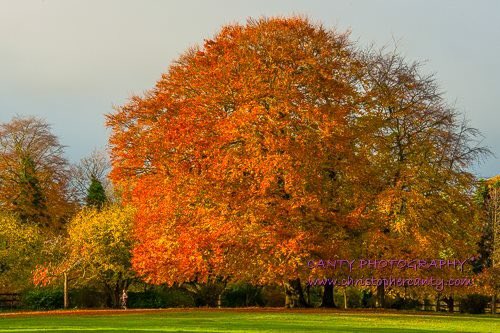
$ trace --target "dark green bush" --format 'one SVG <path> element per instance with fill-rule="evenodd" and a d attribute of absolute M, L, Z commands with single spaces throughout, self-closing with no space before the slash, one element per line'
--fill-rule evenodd
<path fill-rule="evenodd" d="M 218 305 L 219 295 L 223 294 L 226 287 L 225 283 L 219 280 L 214 281 L 210 281 L 209 283 L 185 283 L 182 288 L 190 295 L 194 301 L 195 307 L 217 307 Z"/>
<path fill-rule="evenodd" d="M 166 307 L 194 307 L 195 305 L 194 301 L 190 294 L 184 290 L 177 288 L 165 288 L 162 292 L 162 296 L 165 300 Z"/>
<path fill-rule="evenodd" d="M 306 287 L 304 289 L 304 295 L 307 301 L 308 300 L 309 300 L 309 304 L 313 307 L 318 307 L 321 305 L 323 294 L 323 287 L 313 286 Z M 336 295 L 337 290 L 335 287 L 335 297 Z M 278 292 L 284 292 L 279 289 Z M 336 304 L 338 304 L 336 298 L 335 300 Z"/>
<path fill-rule="evenodd" d="M 130 291 L 128 294 L 129 298 L 127 304 L 129 308 L 156 308 L 179 307 L 195 307 L 194 301 L 190 294 L 184 290 L 179 288 L 152 287 L 145 291 Z M 44 310 L 59 309 L 63 308 L 63 291 L 58 289 L 40 288 L 42 289 L 35 289 L 24 292 L 22 296 L 22 307 L 27 309 L 38 310 Z M 102 308 L 106 307 L 106 294 L 102 291 L 91 288 L 70 289 L 69 298 L 69 308 Z"/>
<path fill-rule="evenodd" d="M 128 292 L 128 307 L 133 308 L 163 308 L 167 307 L 165 301 L 159 292 L 152 290 L 148 291 L 142 292 Z"/>
<path fill-rule="evenodd" d="M 268 285 L 263 287 L 261 292 L 264 303 L 265 306 L 270 307 L 283 307 L 285 304 L 285 297 L 284 292 L 282 287 L 278 285 Z"/>
<path fill-rule="evenodd" d="M 353 287 L 348 287 L 346 290 L 347 300 L 347 304 L 348 308 L 362 308 L 362 299 L 363 295 L 361 290 Z M 340 308 L 344 308 L 344 288 L 335 288 L 335 295 L 334 293 L 335 304 Z"/>
<path fill-rule="evenodd" d="M 264 301 L 262 298 L 261 287 L 257 287 L 247 283 L 240 283 L 230 286 L 223 294 L 223 306 L 228 307 L 238 307 L 259 306 L 264 306 Z"/>
<path fill-rule="evenodd" d="M 63 308 L 64 301 L 63 298 L 63 291 L 58 289 L 39 288 L 41 289 L 35 289 L 24 292 L 22 296 L 22 303 L 24 308 L 35 310 L 45 310 L 58 309 Z"/>
<path fill-rule="evenodd" d="M 402 297 L 397 296 L 390 304 L 390 308 L 394 309 L 403 310 L 413 310 L 420 309 L 422 305 L 418 300 L 409 298 L 406 299 Z"/>
<path fill-rule="evenodd" d="M 476 294 L 472 294 L 464 297 L 460 300 L 460 312 L 465 313 L 478 314 L 485 313 L 485 309 L 489 301 L 489 297 L 484 295 Z"/>
<path fill-rule="evenodd" d="M 106 294 L 103 292 L 95 289 L 89 288 L 82 288 L 70 290 L 69 297 L 69 308 L 102 308 L 106 307 Z"/>
<path fill-rule="evenodd" d="M 432 301 L 427 297 L 425 297 L 423 301 L 424 310 L 431 310 L 432 306 Z"/>
<path fill-rule="evenodd" d="M 371 290 L 367 289 L 363 289 L 361 292 L 361 307 L 364 308 L 374 308 L 376 305 L 376 297 Z"/>
<path fill-rule="evenodd" d="M 194 307 L 195 303 L 189 293 L 181 289 L 175 288 L 154 287 L 148 290 L 139 292 L 128 292 L 129 299 L 128 297 L 128 308 L 157 308 L 180 307 Z"/>

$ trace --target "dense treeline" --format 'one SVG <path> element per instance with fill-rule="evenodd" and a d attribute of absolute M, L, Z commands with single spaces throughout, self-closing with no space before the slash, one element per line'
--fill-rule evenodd
<path fill-rule="evenodd" d="M 73 305 L 76 299 L 89 306 L 118 306 L 122 290 L 131 290 L 130 302 L 144 306 L 246 306 L 253 305 L 381 307 L 410 308 L 436 296 L 452 307 L 457 296 L 479 292 L 494 297 L 498 292 L 498 179 L 480 183 L 468 169 L 489 152 L 478 143 L 479 131 L 469 127 L 458 112 L 445 101 L 433 77 L 423 75 L 418 63 L 410 63 L 395 52 L 362 50 L 352 43 L 347 34 L 325 29 L 302 18 L 250 19 L 246 25 L 227 25 L 213 38 L 183 54 L 145 96 L 136 96 L 107 117 L 110 130 L 111 162 L 104 153 L 95 152 L 72 167 L 63 156 L 63 148 L 45 121 L 35 118 L 16 118 L 0 126 L 0 198 L 2 243 L 0 280 L 4 291 L 28 290 L 33 283 L 38 286 L 64 286 L 62 305 Z M 439 270 L 427 272 L 439 278 L 474 277 L 475 287 L 442 289 L 374 286 L 359 288 L 312 287 L 306 284 L 307 279 L 328 277 L 323 269 L 307 267 L 307 261 L 326 258 L 417 259 L 473 259 L 462 272 Z M 391 273 L 388 269 L 349 273 L 359 279 L 364 273 L 381 279 Z M 409 270 L 399 273 L 404 278 L 416 278 L 419 272 Z M 83 301 L 77 290 L 89 290 L 90 299 Z M 42 291 L 34 290 L 27 299 L 35 300 Z"/>

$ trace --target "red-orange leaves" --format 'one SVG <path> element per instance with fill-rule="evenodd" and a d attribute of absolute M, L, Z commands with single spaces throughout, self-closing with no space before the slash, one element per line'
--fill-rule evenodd
<path fill-rule="evenodd" d="M 346 223 L 347 212 L 340 211 L 342 197 L 335 195 L 341 185 L 334 177 L 342 173 L 343 160 L 349 152 L 349 130 L 346 126 L 346 117 L 352 110 L 356 95 L 352 82 L 357 65 L 354 61 L 345 36 L 328 31 L 301 18 L 250 20 L 246 26 L 235 25 L 224 27 L 213 40 L 207 40 L 202 48 L 188 51 L 177 60 L 152 90 L 141 97 L 136 97 L 108 117 L 108 125 L 112 130 L 111 142 L 113 164 L 112 179 L 123 190 L 124 200 L 137 208 L 135 231 L 137 242 L 133 258 L 134 268 L 148 280 L 155 283 L 172 283 L 196 280 L 203 281 L 216 276 L 262 281 L 298 275 L 300 262 L 327 241 L 331 245 L 334 233 L 325 231 Z"/>

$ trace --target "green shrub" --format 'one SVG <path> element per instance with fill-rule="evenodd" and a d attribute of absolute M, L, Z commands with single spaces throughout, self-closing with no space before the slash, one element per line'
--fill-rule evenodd
<path fill-rule="evenodd" d="M 238 307 L 259 306 L 263 306 L 264 302 L 262 298 L 261 287 L 257 287 L 247 283 L 240 283 L 230 286 L 223 294 L 223 306 L 228 307 Z"/>
<path fill-rule="evenodd" d="M 139 292 L 128 292 L 129 299 L 128 297 L 128 308 L 157 308 L 180 307 L 194 307 L 195 305 L 192 297 L 186 291 L 176 288 L 169 288 L 155 287 L 148 290 Z"/>
<path fill-rule="evenodd" d="M 270 307 L 283 307 L 285 304 L 285 297 L 284 292 L 281 286 L 277 285 L 268 285 L 263 287 L 261 292 L 264 303 L 265 306 Z"/>
<path fill-rule="evenodd" d="M 420 309 L 422 305 L 417 299 L 408 298 L 406 299 L 402 297 L 398 296 L 390 303 L 390 308 L 394 309 L 403 310 L 411 310 Z"/>
<path fill-rule="evenodd" d="M 313 307 L 318 307 L 320 306 L 322 302 L 323 292 L 323 287 L 315 286 L 311 286 L 307 287 L 307 285 L 304 289 L 304 297 L 307 299 L 305 300 L 309 299 L 309 304 Z M 335 293 L 337 292 L 337 288 L 335 288 Z M 338 304 L 336 298 L 335 300 L 336 304 Z"/>
<path fill-rule="evenodd" d="M 466 296 L 461 299 L 460 304 L 460 312 L 465 313 L 478 314 L 485 313 L 485 309 L 489 301 L 489 297 L 484 295 L 476 294 L 472 294 Z"/>
<path fill-rule="evenodd" d="M 55 289 L 42 288 L 40 289 L 35 289 L 24 292 L 22 296 L 22 303 L 24 308 L 35 310 L 45 310 L 58 309 L 63 308 L 64 303 L 63 294 L 63 290 Z"/>
<path fill-rule="evenodd" d="M 189 293 L 182 289 L 176 288 L 166 288 L 161 291 L 162 296 L 165 300 L 165 307 L 194 307 L 195 303 L 193 299 Z"/>
<path fill-rule="evenodd" d="M 366 308 L 375 308 L 376 306 L 376 296 L 371 290 L 367 289 L 363 289 L 361 292 L 361 307 Z"/>
<path fill-rule="evenodd" d="M 363 296 L 362 291 L 357 288 L 352 287 L 348 287 L 346 290 L 347 300 L 347 304 L 348 308 L 362 308 L 362 298 Z M 344 288 L 335 288 L 335 296 L 334 294 L 335 304 L 340 308 L 344 308 Z"/>
<path fill-rule="evenodd" d="M 81 288 L 79 289 L 74 289 L 70 290 L 69 297 L 69 308 L 102 308 L 106 307 L 106 295 L 104 292 L 91 288 Z"/>
<path fill-rule="evenodd" d="M 166 307 L 166 302 L 157 291 L 152 290 L 143 292 L 128 292 L 128 307 L 133 308 L 162 308 Z"/>

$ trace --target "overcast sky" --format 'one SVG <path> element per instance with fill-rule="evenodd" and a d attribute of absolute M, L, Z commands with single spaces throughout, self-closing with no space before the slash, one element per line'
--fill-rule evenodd
<path fill-rule="evenodd" d="M 106 147 L 108 133 L 104 125 L 104 114 L 111 112 L 113 105 L 121 105 L 133 94 L 139 94 L 152 87 L 171 62 L 189 47 L 213 36 L 223 24 L 243 22 L 249 17 L 298 14 L 306 14 L 313 20 L 341 31 L 351 29 L 352 39 L 363 45 L 393 45 L 394 40 L 398 40 L 398 48 L 409 60 L 426 60 L 424 71 L 435 74 L 447 97 L 485 136 L 484 142 L 497 156 L 474 168 L 476 174 L 485 177 L 500 173 L 500 49 L 500 1 L 373 1 L 269 1 L 192 1 L 58 0 L 0 0 L 0 122 L 7 122 L 15 115 L 35 115 L 46 119 L 67 149 L 67 157 L 74 163 L 95 149 Z"/>

